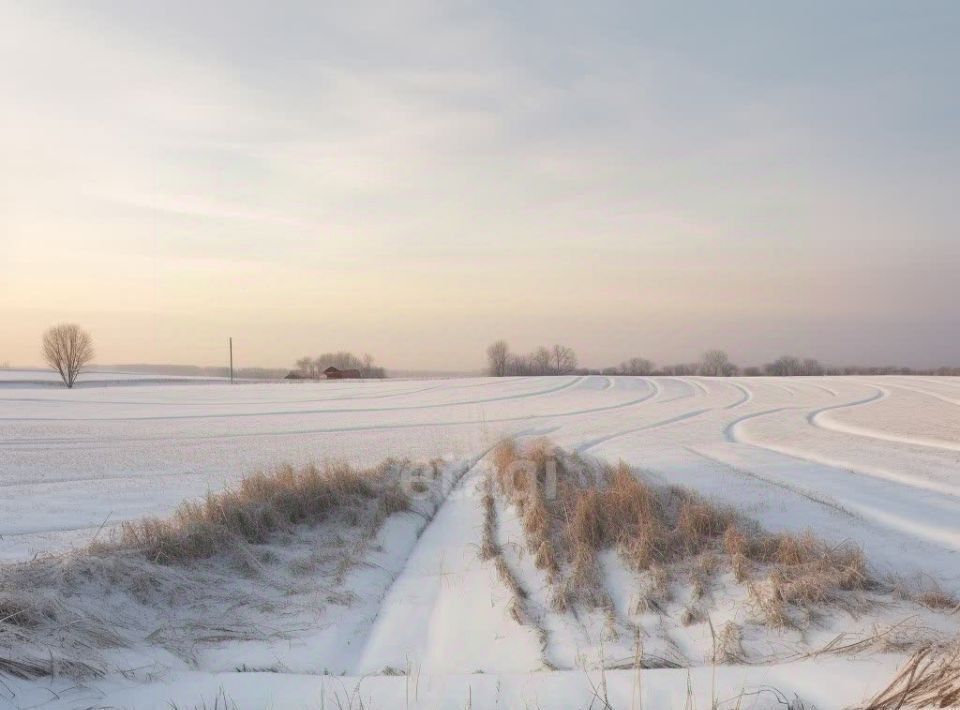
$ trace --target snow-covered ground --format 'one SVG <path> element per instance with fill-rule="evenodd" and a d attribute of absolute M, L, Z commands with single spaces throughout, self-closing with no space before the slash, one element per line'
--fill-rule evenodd
<path fill-rule="evenodd" d="M 104 374 L 92 378 L 118 386 L 65 389 L 37 385 L 39 374 L 0 370 L 0 560 L 14 561 L 82 545 L 123 520 L 171 512 L 181 500 L 223 488 L 253 470 L 336 458 L 369 466 L 389 456 L 469 462 L 478 458 L 500 438 L 546 436 L 564 448 L 608 460 L 624 460 L 666 482 L 687 486 L 718 502 L 734 506 L 772 531 L 812 529 L 828 541 L 859 543 L 874 569 L 914 579 L 926 576 L 960 594 L 960 379 L 922 377 L 762 378 L 636 377 L 483 378 L 229 385 Z M 220 688 L 241 707 L 336 707 L 332 693 L 363 707 L 586 707 L 602 683 L 613 707 L 654 707 L 684 706 L 688 683 L 687 670 L 608 671 L 604 676 L 575 668 L 543 670 L 535 638 L 506 615 L 507 596 L 492 570 L 476 554 L 483 517 L 474 491 L 480 469 L 470 471 L 418 537 L 400 529 L 393 538 L 400 563 L 382 588 L 366 588 L 376 607 L 361 636 L 337 656 L 327 639 L 310 665 L 311 647 L 284 642 L 256 652 L 298 672 L 240 673 L 217 661 L 194 669 L 174 669 L 153 679 L 110 677 L 78 690 L 61 681 L 0 686 L 0 708 L 52 700 L 52 706 L 190 707 L 212 701 Z M 822 709 L 851 704 L 882 685 L 903 658 L 892 654 L 861 659 L 830 657 L 770 665 L 691 669 L 690 686 L 704 708 L 710 696 L 733 698 L 742 688 L 776 687 Z M 771 698 L 749 695 L 742 707 L 761 706 Z"/>

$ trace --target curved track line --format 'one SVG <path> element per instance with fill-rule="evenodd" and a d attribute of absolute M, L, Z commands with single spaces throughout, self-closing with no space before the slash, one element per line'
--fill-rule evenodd
<path fill-rule="evenodd" d="M 911 392 L 936 399 L 955 406 L 960 406 L 960 399 L 956 399 L 924 389 L 920 389 L 913 387 L 908 387 L 904 385 L 890 384 L 889 387 Z"/>
<path fill-rule="evenodd" d="M 890 397 L 890 392 L 886 389 L 876 385 L 869 385 L 877 390 L 876 394 L 868 398 L 854 402 L 822 408 L 808 414 L 807 421 L 816 428 L 869 439 L 948 451 L 960 451 L 960 442 L 954 442 L 915 436 L 905 436 L 861 426 L 825 419 L 820 416 L 826 412 L 839 409 L 864 405 Z"/>
<path fill-rule="evenodd" d="M 463 500 L 462 493 L 484 459 L 493 449 L 495 445 L 487 448 L 466 463 L 453 484 L 434 508 L 422 528 L 418 532 L 416 542 L 408 551 L 400 566 L 396 568 L 391 580 L 382 593 L 375 613 L 370 620 L 359 646 L 360 650 L 355 659 L 355 669 L 360 670 L 371 656 L 378 658 L 376 643 L 383 642 L 378 631 L 383 619 L 389 614 L 397 615 L 397 609 L 403 610 L 405 599 L 395 599 L 398 587 L 402 584 L 401 580 L 407 574 L 419 550 L 423 548 L 425 538 L 443 510 L 454 500 Z M 429 629 L 421 629 L 425 634 Z M 422 576 L 415 581 L 420 582 Z"/>
<path fill-rule="evenodd" d="M 308 398 L 304 399 L 276 400 L 246 400 L 195 402 L 183 401 L 104 400 L 83 400 L 40 398 L 0 398 L 0 403 L 13 402 L 47 404 L 45 403 L 91 406 L 109 405 L 114 406 L 160 406 L 193 407 L 252 405 L 301 404 L 318 402 L 341 401 L 348 401 L 366 399 L 382 399 L 407 395 L 418 394 L 440 388 L 442 384 L 428 387 L 384 394 L 365 394 L 353 396 Z M 348 391 L 349 388 L 341 388 L 337 391 Z"/>
<path fill-rule="evenodd" d="M 247 432 L 186 436 L 122 437 L 89 439 L 83 438 L 33 439 L 9 440 L 0 443 L 0 449 L 5 448 L 44 446 L 48 447 L 53 444 L 87 444 L 98 445 L 106 443 L 141 443 L 159 441 L 176 442 L 226 440 L 259 437 L 284 436 L 294 436 L 308 434 L 348 433 L 353 432 L 399 430 L 423 428 L 477 425 L 571 417 L 625 408 L 643 403 L 660 394 L 662 390 L 654 380 L 646 380 L 651 387 L 651 392 L 643 397 L 612 405 L 555 413 L 487 419 L 467 419 L 460 421 L 421 422 L 405 424 L 375 424 L 354 426 L 289 430 L 266 432 Z M 348 412 L 357 410 L 336 410 Z"/>
<path fill-rule="evenodd" d="M 737 408 L 745 404 L 753 399 L 753 392 L 744 385 L 732 382 L 726 383 L 727 384 L 739 390 L 742 394 L 742 398 L 724 407 L 726 410 Z"/>
<path fill-rule="evenodd" d="M 806 383 L 829 394 L 834 397 L 839 397 L 839 393 L 836 391 L 823 385 L 815 383 Z"/>
<path fill-rule="evenodd" d="M 875 389 L 876 393 L 868 397 L 850 402 L 826 406 L 813 410 L 808 413 L 806 418 L 809 424 L 821 428 L 830 429 L 817 421 L 825 412 L 847 408 L 860 406 L 884 399 L 890 396 L 889 391 L 876 385 L 869 384 L 865 385 Z"/>
<path fill-rule="evenodd" d="M 881 476 L 811 459 L 786 450 L 768 449 L 771 453 L 788 461 L 796 460 L 798 471 L 812 464 L 816 473 L 812 478 L 809 469 L 803 478 L 810 482 L 822 483 L 834 493 L 827 496 L 823 490 L 802 486 L 778 476 L 769 477 L 699 452 L 693 451 L 734 471 L 785 489 L 869 524 L 873 524 L 907 538 L 907 545 L 919 539 L 950 551 L 960 550 L 960 535 L 952 522 L 957 502 L 929 496 L 929 492 L 895 477 Z M 754 446 L 761 450 L 768 447 Z"/>
<path fill-rule="evenodd" d="M 492 402 L 523 399 L 550 394 L 573 387 L 587 378 L 580 376 L 559 386 L 535 392 L 501 396 L 467 401 L 386 407 L 287 410 L 282 411 L 197 414 L 164 416 L 126 417 L 0 417 L 0 421 L 27 422 L 100 422 L 111 421 L 128 422 L 189 420 L 208 419 L 229 419 L 255 417 L 269 417 L 326 414 L 372 413 L 421 410 L 480 404 Z"/>
<path fill-rule="evenodd" d="M 727 441 L 737 443 L 750 443 L 743 440 L 738 436 L 737 431 L 741 424 L 749 420 L 772 414 L 783 411 L 794 410 L 800 409 L 800 407 L 794 406 L 782 406 L 748 414 L 733 420 L 727 424 L 723 431 L 724 436 Z"/>
<path fill-rule="evenodd" d="M 662 400 L 660 403 L 666 403 L 688 398 L 699 396 L 697 389 L 693 387 L 690 383 L 679 377 L 665 377 L 662 379 L 670 380 L 685 385 L 690 389 L 689 393 L 678 395 L 669 399 Z"/>
<path fill-rule="evenodd" d="M 811 387 L 822 391 L 834 397 L 839 397 L 838 393 L 832 389 L 816 383 L 803 380 L 797 380 L 793 386 L 795 388 L 799 391 L 803 387 Z"/>
<path fill-rule="evenodd" d="M 608 376 L 604 376 L 605 381 L 606 379 L 606 385 L 602 388 L 605 390 L 610 389 L 614 387 L 614 379 Z"/>
<path fill-rule="evenodd" d="M 761 383 L 782 391 L 786 393 L 792 397 L 796 396 L 796 392 L 784 385 L 765 380 Z"/>
<path fill-rule="evenodd" d="M 57 478 L 47 478 L 28 480 L 0 481 L 0 489 L 7 488 L 26 487 L 31 488 L 36 486 L 66 484 L 107 482 L 127 480 L 154 480 L 166 478 L 177 478 L 191 476 L 203 476 L 208 472 L 196 470 L 178 470 L 174 471 L 148 471 L 136 473 L 131 472 L 127 473 L 107 474 L 100 476 L 88 476 Z"/>
<path fill-rule="evenodd" d="M 924 379 L 917 378 L 917 380 L 931 384 L 941 385 L 946 385 L 950 387 L 960 387 L 960 381 L 956 381 L 951 377 L 945 376 L 941 378 L 943 379 L 932 380 L 928 378 L 922 378 Z"/>
<path fill-rule="evenodd" d="M 851 517 L 863 520 L 862 516 L 847 509 L 839 501 L 832 497 L 820 494 L 813 490 L 768 477 L 742 467 L 733 465 L 727 462 L 686 445 L 685 450 L 691 453 L 726 469 L 736 474 L 756 480 L 768 485 L 783 489 L 800 496 L 815 503 L 828 507 Z"/>
<path fill-rule="evenodd" d="M 857 464 L 835 460 L 814 453 L 772 443 L 746 439 L 737 433 L 737 429 L 744 421 L 781 411 L 803 409 L 800 407 L 792 406 L 773 409 L 748 415 L 732 422 L 727 426 L 724 432 L 728 441 L 775 453 L 792 458 L 854 475 L 883 480 L 916 489 L 921 489 L 947 495 L 953 497 L 960 497 L 960 487 L 932 480 L 901 475 L 895 472 L 869 465 Z M 815 419 L 821 412 L 851 406 L 856 406 L 881 399 L 889 394 L 877 386 L 878 392 L 870 397 L 841 405 L 837 405 L 816 410 L 807 415 L 807 420 Z"/>
<path fill-rule="evenodd" d="M 693 410 L 689 412 L 657 422 L 637 427 L 616 432 L 612 434 L 588 441 L 574 448 L 578 453 L 582 453 L 599 445 L 624 436 L 642 431 L 655 429 L 691 419 L 709 411 L 716 411 L 712 408 L 704 408 L 706 409 Z"/>

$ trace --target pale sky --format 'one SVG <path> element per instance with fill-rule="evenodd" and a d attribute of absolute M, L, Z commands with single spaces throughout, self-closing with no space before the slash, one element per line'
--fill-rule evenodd
<path fill-rule="evenodd" d="M 640 354 L 661 362 L 694 360 L 705 348 L 725 347 L 740 364 L 761 363 L 787 351 L 839 363 L 960 364 L 960 235 L 956 213 L 960 180 L 960 4 L 953 2 L 532 2 L 388 2 L 107 0 L 0 2 L 0 362 L 38 364 L 40 333 L 53 322 L 77 321 L 93 333 L 100 362 L 222 364 L 232 334 L 240 365 L 286 366 L 301 355 L 343 349 L 372 353 L 389 368 L 479 369 L 487 343 L 502 336 L 518 351 L 558 341 L 575 347 L 584 365 L 603 366 Z"/>

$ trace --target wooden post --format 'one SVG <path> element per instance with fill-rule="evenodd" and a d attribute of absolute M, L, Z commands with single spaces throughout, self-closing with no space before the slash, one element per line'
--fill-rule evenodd
<path fill-rule="evenodd" d="M 229 346 L 230 368 L 230 383 L 234 385 L 234 375 L 233 352 L 233 347 L 232 336 L 229 339 Z"/>

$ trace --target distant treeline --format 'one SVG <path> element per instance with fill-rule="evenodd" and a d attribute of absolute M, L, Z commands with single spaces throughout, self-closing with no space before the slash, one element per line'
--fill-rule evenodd
<path fill-rule="evenodd" d="M 341 370 L 358 370 L 364 378 L 386 378 L 386 371 L 384 367 L 376 366 L 372 355 L 366 354 L 359 356 L 349 352 L 337 352 L 333 353 L 326 353 L 315 357 L 305 356 L 296 361 L 296 372 L 303 378 L 320 378 L 323 374 L 324 370 L 331 366 Z"/>
<path fill-rule="evenodd" d="M 499 340 L 487 348 L 488 374 L 495 376 L 585 374 L 620 375 L 636 376 L 641 375 L 657 376 L 696 375 L 718 377 L 741 376 L 829 376 L 852 375 L 917 375 L 960 376 L 960 367 L 916 368 L 897 366 L 828 366 L 815 359 L 784 355 L 765 365 L 741 367 L 731 361 L 724 350 L 709 350 L 696 362 L 657 366 L 651 359 L 636 356 L 617 365 L 599 369 L 577 368 L 577 357 L 573 349 L 558 345 L 548 348 L 543 346 L 528 354 L 512 354 L 506 342 Z"/>
<path fill-rule="evenodd" d="M 724 350 L 712 350 L 705 353 L 698 362 L 659 366 L 644 358 L 633 358 L 617 366 L 603 368 L 599 374 L 652 375 L 698 375 L 719 377 L 732 376 L 776 376 L 780 377 L 807 376 L 878 375 L 927 375 L 960 376 L 960 367 L 914 368 L 899 366 L 836 366 L 826 365 L 813 358 L 803 358 L 791 355 L 784 355 L 769 363 L 759 366 L 749 366 L 741 367 L 731 361 Z"/>
<path fill-rule="evenodd" d="M 529 354 L 512 353 L 506 341 L 500 340 L 490 345 L 487 350 L 488 370 L 492 376 L 564 375 L 576 372 L 578 363 L 577 356 L 571 348 L 558 344 L 551 347 L 541 346 Z"/>

